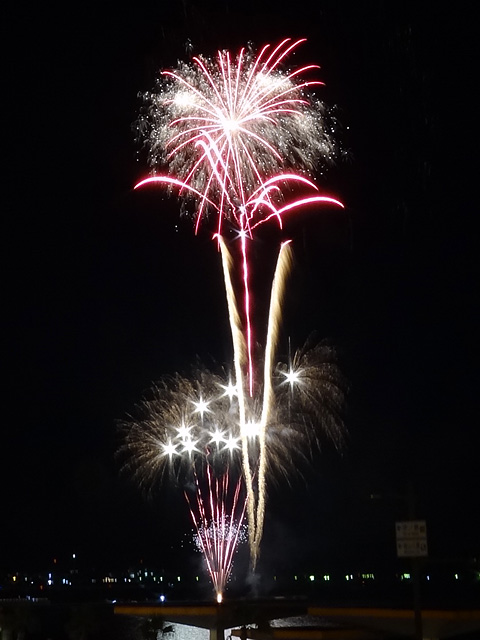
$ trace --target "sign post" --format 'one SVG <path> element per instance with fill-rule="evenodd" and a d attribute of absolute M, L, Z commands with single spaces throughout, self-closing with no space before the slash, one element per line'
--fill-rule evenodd
<path fill-rule="evenodd" d="M 423 640 L 423 630 L 420 600 L 420 575 L 419 558 L 428 556 L 426 521 L 422 520 L 409 520 L 405 521 L 396 522 L 396 535 L 397 557 L 412 558 L 412 570 L 414 601 L 415 629 L 415 633 L 417 640 Z"/>
<path fill-rule="evenodd" d="M 423 520 L 410 520 L 406 521 L 396 522 L 396 535 L 397 557 L 408 557 L 412 558 L 425 557 L 428 555 L 427 539 L 426 522 Z"/>

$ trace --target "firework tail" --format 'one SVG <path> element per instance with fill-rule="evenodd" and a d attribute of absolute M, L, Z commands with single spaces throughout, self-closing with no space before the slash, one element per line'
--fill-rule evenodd
<path fill-rule="evenodd" d="M 232 257 L 222 237 L 218 236 L 221 253 L 228 311 L 233 346 L 235 375 L 238 398 L 240 430 L 241 436 L 243 469 L 247 492 L 247 504 L 248 530 L 250 549 L 254 550 L 255 532 L 255 497 L 253 483 L 253 476 L 249 462 L 248 441 L 244 426 L 246 422 L 246 409 L 244 384 L 243 365 L 245 361 L 245 342 L 231 277 Z"/>
<path fill-rule="evenodd" d="M 252 556 L 252 564 L 254 569 L 258 559 L 260 543 L 262 538 L 265 512 L 266 492 L 266 482 L 265 484 L 267 459 L 266 442 L 266 433 L 270 418 L 272 405 L 274 400 L 272 377 L 274 366 L 274 358 L 278 341 L 281 318 L 282 302 L 285 291 L 286 283 L 292 264 L 292 254 L 289 241 L 282 243 L 278 257 L 272 288 L 268 320 L 268 325 L 264 366 L 264 380 L 262 413 L 260 425 L 259 442 L 260 450 L 258 480 L 258 499 L 256 517 L 256 525 Z"/>

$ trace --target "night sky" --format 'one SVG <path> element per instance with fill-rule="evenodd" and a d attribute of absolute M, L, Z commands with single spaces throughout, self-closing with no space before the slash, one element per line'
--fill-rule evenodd
<path fill-rule="evenodd" d="M 403 497 L 413 483 L 419 516 L 427 519 L 431 560 L 480 555 L 478 372 L 479 271 L 477 221 L 477 127 L 472 114 L 476 88 L 474 11 L 430 2 L 301 2 L 284 9 L 266 0 L 233 3 L 226 0 L 139 3 L 110 3 L 12 7 L 5 21 L 12 34 L 7 56 L 3 127 L 6 134 L 3 197 L 3 335 L 4 391 L 0 448 L 0 567 L 41 566 L 75 552 L 87 562 L 118 565 L 144 558 L 160 565 L 178 551 L 189 525 L 182 496 L 166 484 L 154 500 L 145 501 L 132 483 L 120 475 L 115 454 L 119 441 L 116 426 L 151 383 L 165 374 L 187 370 L 197 357 L 208 364 L 230 362 L 231 352 L 219 257 L 208 226 L 195 238 L 191 221 L 179 218 L 179 202 L 156 189 L 133 193 L 132 185 L 149 171 L 130 128 L 141 104 L 137 94 L 153 87 L 158 70 L 188 56 L 188 52 L 213 54 L 218 47 L 235 49 L 249 41 L 261 45 L 288 36 L 309 38 L 292 63 L 315 62 L 326 85 L 318 95 L 338 112 L 346 158 L 317 181 L 324 191 L 342 198 L 346 211 L 325 208 L 286 223 L 285 234 L 294 239 L 295 267 L 285 305 L 283 347 L 302 344 L 312 332 L 335 343 L 350 389 L 346 418 L 348 441 L 341 455 L 327 445 L 301 479 L 271 487 L 263 560 L 265 568 L 341 562 L 353 567 L 391 561 L 395 554 L 393 521 L 407 517 Z M 259 234 L 257 250 L 269 261 L 280 237 L 273 225 Z M 369 500 L 371 493 L 384 495 L 382 500 Z"/>

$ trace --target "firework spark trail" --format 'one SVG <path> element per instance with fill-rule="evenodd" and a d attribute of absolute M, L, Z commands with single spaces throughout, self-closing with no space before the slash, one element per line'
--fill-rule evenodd
<path fill-rule="evenodd" d="M 244 296 L 244 305 L 246 320 L 246 336 L 248 360 L 248 372 L 247 377 L 250 397 L 253 397 L 253 367 L 252 344 L 251 308 L 250 301 L 249 272 L 247 254 L 247 234 L 243 232 L 240 239 L 241 241 L 242 266 L 243 272 Z"/>
<path fill-rule="evenodd" d="M 196 472 L 194 473 L 195 489 L 195 498 L 191 498 L 185 489 L 184 493 L 196 533 L 197 545 L 203 554 L 219 603 L 222 598 L 232 569 L 233 559 L 242 531 L 243 520 L 245 515 L 246 501 L 240 499 L 242 484 L 241 478 L 239 478 L 231 495 L 228 470 L 219 478 L 213 476 L 211 467 L 207 466 L 206 471 L 207 485 L 203 487 Z"/>
<path fill-rule="evenodd" d="M 290 241 L 286 241 L 281 246 L 273 279 L 269 312 L 268 317 L 267 337 L 265 351 L 264 374 L 264 382 L 261 425 L 263 432 L 268 425 L 273 399 L 273 395 L 272 376 L 281 320 L 282 304 L 285 291 L 286 283 L 291 267 L 292 261 L 292 254 L 290 246 Z"/>
<path fill-rule="evenodd" d="M 344 207 L 337 199 L 320 194 L 311 177 L 321 164 L 327 164 L 337 153 L 324 106 L 308 92 L 310 87 L 324 84 L 317 80 L 305 80 L 300 77 L 319 67 L 310 64 L 289 72 L 283 69 L 284 62 L 304 40 L 286 38 L 275 47 L 266 44 L 256 56 L 250 51 L 242 48 L 234 60 L 229 52 L 219 51 L 215 60 L 196 56 L 191 64 L 179 63 L 177 69 L 163 72 L 156 91 L 144 95 L 148 107 L 138 122 L 138 131 L 149 149 L 149 162 L 153 168 L 165 167 L 168 175 L 155 175 L 139 182 L 135 188 L 155 183 L 177 190 L 181 197 L 196 204 L 196 233 L 202 220 L 213 212 L 217 216 L 216 237 L 221 254 L 234 353 L 235 384 L 237 393 L 243 470 L 247 490 L 249 533 L 252 561 L 255 566 L 263 529 L 268 430 L 274 420 L 272 374 L 279 325 L 288 251 L 285 244 L 281 248 L 274 279 L 268 323 L 264 376 L 256 374 L 253 356 L 253 334 L 248 247 L 256 228 L 273 219 L 282 228 L 282 217 L 308 205 L 325 204 Z M 232 282 L 232 258 L 221 235 L 225 219 L 238 231 L 243 292 L 242 320 Z M 250 460 L 258 444 L 259 459 Z M 262 394 L 263 381 L 263 396 L 258 413 L 258 396 Z M 292 198 L 286 201 L 287 189 Z"/>

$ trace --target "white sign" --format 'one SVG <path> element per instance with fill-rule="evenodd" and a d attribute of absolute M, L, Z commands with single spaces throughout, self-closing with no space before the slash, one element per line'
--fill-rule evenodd
<path fill-rule="evenodd" d="M 396 522 L 396 535 L 397 557 L 424 557 L 428 555 L 426 521 L 422 520 Z"/>

